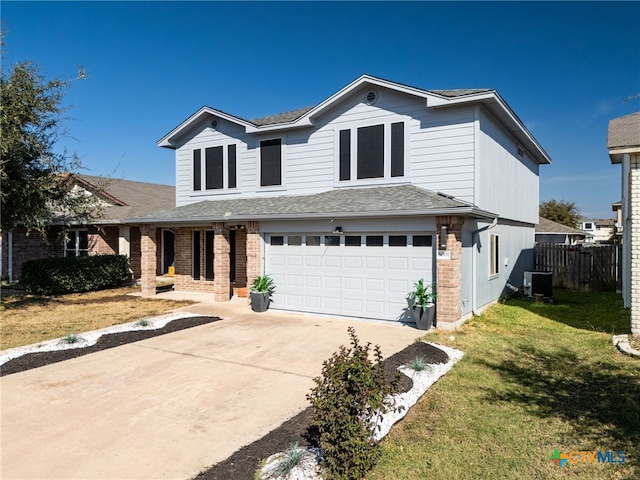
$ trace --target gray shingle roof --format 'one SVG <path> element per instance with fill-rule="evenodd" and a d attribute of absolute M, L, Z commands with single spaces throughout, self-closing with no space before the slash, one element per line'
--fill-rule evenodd
<path fill-rule="evenodd" d="M 250 120 L 254 125 L 261 126 L 277 124 L 282 123 L 291 122 L 297 119 L 302 116 L 315 106 L 311 106 L 291 111 Z"/>
<path fill-rule="evenodd" d="M 300 218 L 363 217 L 405 215 L 459 214 L 491 218 L 496 215 L 480 210 L 472 205 L 441 194 L 429 191 L 410 185 L 338 189 L 316 194 L 304 195 L 214 200 L 204 201 L 148 214 L 132 220 L 139 223 L 194 223 L 208 221 L 261 220 L 279 218 L 295 219 Z"/>
<path fill-rule="evenodd" d="M 135 217 L 159 210 L 175 207 L 175 186 L 125 180 L 119 179 L 106 179 L 102 177 L 84 175 L 80 175 L 81 179 L 93 186 L 99 188 L 104 184 L 104 193 L 116 200 L 113 204 L 105 208 L 102 217 L 95 223 L 107 223 L 111 221 L 121 221 L 131 217 Z"/>
<path fill-rule="evenodd" d="M 619 148 L 640 146 L 640 111 L 629 115 L 613 119 L 609 122 L 608 131 L 607 147 L 610 149 Z"/>
<path fill-rule="evenodd" d="M 580 235 L 585 236 L 588 234 L 581 230 L 570 227 L 550 220 L 543 217 L 539 217 L 539 222 L 535 229 L 535 233 L 558 233 L 574 235 Z"/>

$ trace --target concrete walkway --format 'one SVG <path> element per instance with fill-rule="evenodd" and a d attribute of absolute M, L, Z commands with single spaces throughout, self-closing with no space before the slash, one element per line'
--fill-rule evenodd
<path fill-rule="evenodd" d="M 348 343 L 347 327 L 353 324 L 361 341 L 380 345 L 386 357 L 402 349 L 423 333 L 412 327 L 373 321 L 292 314 L 270 311 L 258 315 L 242 301 L 213 304 L 198 303 L 182 310 L 221 317 L 223 321 L 161 336 L 1 378 L 1 436 L 0 479 L 189 479 L 211 465 L 223 460 L 241 447 L 258 439 L 308 406 L 305 396 L 313 385 L 312 378 L 320 374 L 322 363 L 341 345 Z"/>

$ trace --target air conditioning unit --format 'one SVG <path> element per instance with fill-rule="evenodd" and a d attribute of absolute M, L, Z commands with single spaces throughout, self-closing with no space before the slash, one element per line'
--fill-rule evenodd
<path fill-rule="evenodd" d="M 528 297 L 532 297 L 536 294 L 540 294 L 545 298 L 552 298 L 552 272 L 540 271 L 528 271 L 524 273 L 524 294 Z"/>

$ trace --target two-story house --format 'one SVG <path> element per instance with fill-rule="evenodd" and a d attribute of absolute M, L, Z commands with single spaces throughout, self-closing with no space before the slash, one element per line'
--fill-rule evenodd
<path fill-rule="evenodd" d="M 437 326 L 454 328 L 473 313 L 496 301 L 510 285 L 523 285 L 523 272 L 533 267 L 534 226 L 538 221 L 538 167 L 551 159 L 496 90 L 424 90 L 365 75 L 313 107 L 249 121 L 205 106 L 160 139 L 158 146 L 176 150 L 176 207 L 137 219 L 142 228 L 143 267 L 142 274 L 143 295 L 153 295 L 157 245 L 155 229 L 167 228 L 175 232 L 175 289 L 211 292 L 216 301 L 228 301 L 236 288 L 248 285 L 255 276 L 267 272 L 277 283 L 271 308 L 389 320 L 407 320 L 407 294 L 418 279 L 434 283 L 437 293 Z"/>

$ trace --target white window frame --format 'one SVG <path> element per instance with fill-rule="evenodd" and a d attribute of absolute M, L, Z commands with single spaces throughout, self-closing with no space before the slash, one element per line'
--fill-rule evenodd
<path fill-rule="evenodd" d="M 67 230 L 66 235 L 68 238 L 72 232 L 73 233 L 74 239 L 74 248 L 70 249 L 68 248 L 70 237 L 69 240 L 65 239 L 64 244 L 64 256 L 89 256 L 89 238 L 88 229 L 84 228 L 78 228 L 76 229 L 71 229 Z M 86 233 L 87 237 L 87 249 L 80 249 L 80 232 Z M 73 255 L 67 254 L 72 250 Z M 84 254 L 81 253 L 84 252 Z"/>
<path fill-rule="evenodd" d="M 351 186 L 355 184 L 372 183 L 405 183 L 410 176 L 409 171 L 408 153 L 409 147 L 409 133 L 410 123 L 407 118 L 401 117 L 397 117 L 383 121 L 378 121 L 353 125 L 349 127 L 341 128 L 337 128 L 334 133 L 334 141 L 336 146 L 334 176 L 334 182 L 335 186 Z M 357 179 L 358 156 L 357 144 L 358 142 L 358 129 L 373 126 L 383 125 L 384 129 L 384 177 Z M 391 177 L 391 156 L 392 152 L 391 139 L 391 125 L 397 123 L 404 123 L 404 147 L 403 151 L 404 173 L 402 176 Z M 340 180 L 340 132 L 346 130 L 350 130 L 350 180 Z"/>
<path fill-rule="evenodd" d="M 490 233 L 489 238 L 489 277 L 492 278 L 500 276 L 500 235 L 497 233 Z"/>
<path fill-rule="evenodd" d="M 198 148 L 193 148 L 191 152 L 191 187 L 193 195 L 206 195 L 236 191 L 239 187 L 239 161 L 240 143 L 236 142 L 224 142 L 213 145 L 209 145 Z M 223 147 L 223 184 L 222 188 L 206 189 L 206 149 L 212 147 Z M 236 187 L 229 187 L 229 145 L 236 145 Z M 200 151 L 200 190 L 195 190 L 193 183 L 194 172 L 193 169 L 193 152 L 198 150 Z"/>

